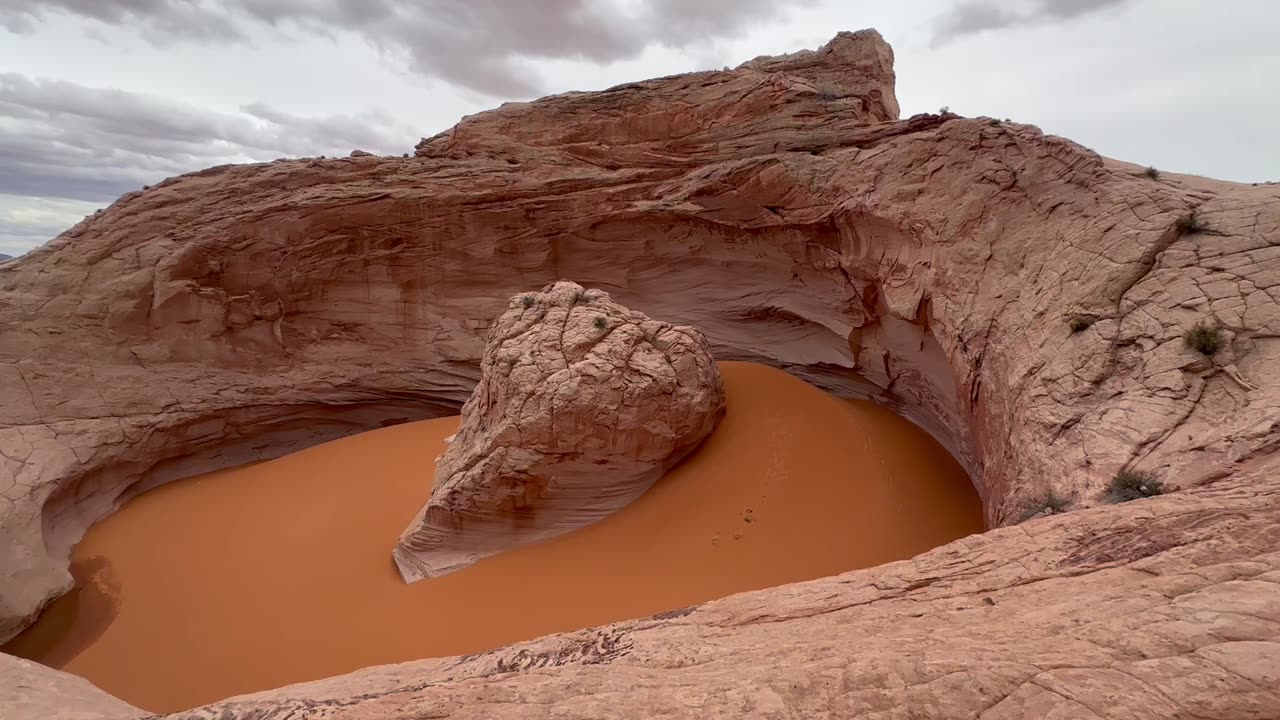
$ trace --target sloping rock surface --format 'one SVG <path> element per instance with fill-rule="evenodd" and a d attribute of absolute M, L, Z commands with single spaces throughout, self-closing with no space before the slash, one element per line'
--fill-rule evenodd
<path fill-rule="evenodd" d="M 170 717 L 174 720 L 324 718 L 328 720 L 415 720 L 419 718 L 773 718 L 796 717 L 881 718 L 1143 718 L 1171 720 L 1280 717 L 1280 483 L 1251 474 L 1236 481 L 1131 504 L 1072 513 L 967 538 L 908 561 L 729 598 L 640 620 L 546 638 L 475 656 L 392 665 L 226 701 Z"/>
<path fill-rule="evenodd" d="M 684 714 L 781 716 L 822 701 L 839 714 L 948 716 L 949 702 L 988 717 L 1036 715 L 1052 702 L 1058 717 L 1122 716 L 1120 702 L 1136 717 L 1273 717 L 1275 490 L 1280 413 L 1280 191 L 1165 173 L 1154 176 L 1023 124 L 942 115 L 896 120 L 890 49 L 875 32 L 843 33 L 821 50 L 753 61 L 726 73 L 700 73 L 504 106 L 421 143 L 414 158 L 361 157 L 211 168 L 132 194 L 0 271 L 0 637 L 12 635 L 68 583 L 67 554 L 86 527 L 141 490 L 194 473 L 268 457 L 381 423 L 455 411 L 477 384 L 484 334 L 513 294 L 566 278 L 606 291 L 624 305 L 704 332 L 718 358 L 765 361 L 839 394 L 878 399 L 931 431 L 971 471 L 992 525 L 1009 525 L 1036 511 L 1052 491 L 1079 509 L 1099 504 L 1118 469 L 1151 470 L 1175 496 L 1073 513 L 977 537 L 907 564 L 734 598 L 686 616 L 654 620 L 628 656 L 625 665 L 584 662 L 548 669 L 557 657 L 605 657 L 628 638 L 576 633 L 450 670 L 450 660 L 375 670 L 220 710 L 222 717 L 281 717 L 319 707 L 327 717 L 550 713 L 615 715 L 646 703 Z M 1221 349 L 1208 356 L 1186 346 L 1183 332 L 1202 321 L 1221 328 Z M 555 705 L 591 683 L 574 706 Z M 741 661 L 711 662 L 732 650 Z"/>
<path fill-rule="evenodd" d="M 7 720 L 132 720 L 146 716 L 145 712 L 131 706 L 99 689 L 83 678 L 53 670 L 30 661 L 0 653 L 0 716 Z"/>
<path fill-rule="evenodd" d="M 432 497 L 402 536 L 393 556 L 406 582 L 446 574 L 502 550 L 558 535 L 597 521 L 628 505 L 710 434 L 725 411 L 725 390 L 708 343 L 696 330 L 656 321 L 613 302 L 607 293 L 562 281 L 536 292 L 515 296 L 489 333 L 477 388 L 462 408 L 460 428 L 437 463 Z"/>

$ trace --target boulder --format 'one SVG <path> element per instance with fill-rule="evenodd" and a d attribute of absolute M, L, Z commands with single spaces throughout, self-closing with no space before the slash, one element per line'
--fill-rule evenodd
<path fill-rule="evenodd" d="M 460 428 L 437 463 L 432 497 L 405 531 L 392 555 L 406 582 L 446 574 L 504 549 L 548 538 L 599 520 L 630 503 L 708 436 L 725 411 L 725 391 L 708 342 L 697 330 L 652 320 L 613 301 L 607 293 L 559 281 L 539 291 L 516 295 L 491 329 L 480 365 L 480 382 L 462 409 Z"/>

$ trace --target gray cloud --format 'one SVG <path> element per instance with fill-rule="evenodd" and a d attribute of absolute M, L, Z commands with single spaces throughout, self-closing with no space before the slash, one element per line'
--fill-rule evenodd
<path fill-rule="evenodd" d="M 447 0 L 0 0 L 0 32 L 39 33 L 48 22 L 67 17 L 90 21 L 84 31 L 93 36 L 102 25 L 134 31 L 157 49 L 185 42 L 253 44 L 354 34 L 378 50 L 390 63 L 483 94 L 510 98 L 531 97 L 547 90 L 532 64 L 538 60 L 581 60 L 604 63 L 637 57 L 649 47 L 700 47 L 774 18 L 786 9 L 814 4 L 816 0 Z M 243 106 L 236 112 L 215 111 L 154 96 L 11 73 L 0 73 L 0 240 L 0 250 L 9 253 L 40 243 L 100 204 L 163 178 L 213 165 L 293 156 L 345 154 L 354 148 L 397 154 L 409 149 L 423 131 L 376 112 L 304 118 L 258 102 Z M 68 202 L 48 212 L 31 214 L 31 206 L 61 199 Z"/>
<path fill-rule="evenodd" d="M 0 0 L 0 26 L 16 33 L 33 31 L 50 11 L 64 12 L 111 24 L 122 24 L 145 18 L 150 24 L 149 39 L 162 43 L 166 38 L 199 34 L 211 38 L 231 39 L 239 36 L 239 32 L 227 17 L 207 10 L 196 0 L 55 0 L 48 2 L 37 0 Z"/>
<path fill-rule="evenodd" d="M 379 112 L 315 117 L 298 116 L 261 104 L 246 105 L 235 113 L 213 111 L 152 96 L 61 81 L 30 78 L 18 73 L 0 73 L 0 186 L 0 252 L 12 255 L 43 243 L 86 215 L 125 193 L 168 177 L 224 163 L 257 161 L 289 156 L 343 155 L 356 148 L 395 155 L 410 149 L 422 132 Z"/>
<path fill-rule="evenodd" d="M 0 176 L 0 194 L 61 198 L 103 202 L 166 177 L 222 163 L 264 160 L 285 156 L 344 154 L 355 148 L 392 154 L 408 150 L 421 132 L 380 113 L 302 118 L 258 103 L 243 107 L 240 113 L 216 112 L 155 97 L 112 89 L 92 88 L 68 82 L 34 79 L 17 73 L 0 73 L 0 165 L 7 169 Z"/>
<path fill-rule="evenodd" d="M 964 36 L 985 31 L 1066 21 L 1097 12 L 1131 4 L 1134 0 L 961 0 L 935 21 L 934 46 L 941 45 Z"/>
<path fill-rule="evenodd" d="M 106 23 L 140 28 L 148 39 L 159 44 L 183 37 L 210 41 L 249 40 L 254 25 L 287 26 L 312 34 L 329 35 L 343 31 L 356 33 L 388 55 L 404 61 L 414 71 L 486 94 L 511 98 L 541 94 L 545 86 L 528 65 L 528 59 L 559 59 L 610 62 L 638 56 L 648 46 L 687 47 L 710 39 L 728 37 L 752 25 L 770 20 L 789 7 L 812 5 L 814 0 L 651 0 L 621 4 L 611 0 L 395 0 L 224 0 L 213 5 L 195 0 L 0 0 L 0 24 L 16 31 L 31 31 L 51 14 L 72 14 Z"/>

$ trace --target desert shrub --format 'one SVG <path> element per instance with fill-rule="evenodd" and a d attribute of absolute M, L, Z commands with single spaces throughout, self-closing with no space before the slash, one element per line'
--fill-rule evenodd
<path fill-rule="evenodd" d="M 1065 498 L 1052 491 L 1050 491 L 1033 498 L 1023 504 L 1019 517 L 1019 522 L 1024 522 L 1044 512 L 1051 514 L 1063 513 L 1069 506 L 1069 501 Z"/>
<path fill-rule="evenodd" d="M 989 124 L 992 126 L 999 126 L 1003 123 L 1000 119 L 996 119 L 994 118 L 990 120 Z"/>
<path fill-rule="evenodd" d="M 1069 321 L 1069 327 L 1072 333 L 1074 334 L 1082 332 L 1090 327 L 1093 323 L 1093 321 L 1086 317 L 1080 316 L 1073 316 Z"/>
<path fill-rule="evenodd" d="M 1184 235 L 1187 234 L 1197 233 L 1205 230 L 1205 226 L 1196 214 L 1193 212 L 1178 219 L 1175 226 L 1179 233 Z"/>
<path fill-rule="evenodd" d="M 534 305 L 536 301 L 534 297 L 530 295 L 526 295 L 521 297 L 521 302 L 524 308 L 530 308 Z"/>
<path fill-rule="evenodd" d="M 602 330 L 606 329 L 607 325 L 606 319 L 602 316 L 594 318 L 594 325 L 597 329 Z"/>
<path fill-rule="evenodd" d="M 841 95 L 833 89 L 827 88 L 824 88 L 817 90 L 816 94 L 819 100 L 828 102 L 840 99 Z"/>
<path fill-rule="evenodd" d="M 1207 356 L 1212 356 L 1220 350 L 1222 345 L 1222 337 L 1220 328 L 1203 321 L 1195 324 L 1184 333 L 1184 341 L 1188 347 Z"/>
<path fill-rule="evenodd" d="M 949 106 L 942 106 L 937 113 L 940 115 L 945 115 L 950 113 L 950 109 Z"/>
<path fill-rule="evenodd" d="M 1151 179 L 1156 180 L 1160 179 L 1160 172 L 1156 167 L 1150 166 L 1145 169 L 1145 175 Z"/>
<path fill-rule="evenodd" d="M 1112 479 L 1109 485 L 1106 500 L 1111 503 L 1119 503 L 1159 495 L 1164 492 L 1164 488 L 1153 472 L 1128 469 L 1122 469 Z"/>

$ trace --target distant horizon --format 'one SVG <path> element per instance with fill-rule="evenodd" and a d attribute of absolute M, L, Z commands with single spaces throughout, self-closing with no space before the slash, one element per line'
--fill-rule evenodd
<path fill-rule="evenodd" d="M 1105 156 L 1165 170 L 1251 184 L 1280 179 L 1280 152 L 1269 119 L 1280 115 L 1280 96 L 1262 92 L 1258 79 L 1280 75 L 1280 51 L 1266 31 L 1280 24 L 1280 6 L 1257 4 L 1225 12 L 1188 0 L 929 0 L 913 8 L 871 7 L 852 10 L 838 0 L 709 0 L 691 8 L 673 0 L 573 0 L 549 12 L 496 0 L 477 0 L 443 14 L 400 0 L 337 9 L 269 0 L 147 6 L 122 0 L 90 4 L 69 0 L 40 0 L 19 10 L 0 8 L 0 150 L 9 169 L 0 180 L 0 253 L 20 256 L 125 194 L 170 177 L 217 165 L 299 157 L 344 156 L 354 149 L 397 156 L 469 115 L 503 104 L 574 90 L 587 91 L 679 73 L 736 66 L 752 58 L 820 47 L 842 30 L 877 29 L 895 49 L 898 98 L 905 118 L 947 106 L 960 115 L 1006 117 L 1067 138 Z M 1193 56 L 1168 38 L 1195 36 L 1198 50 Z M 1230 117 L 1230 132 L 1213 131 Z"/>

